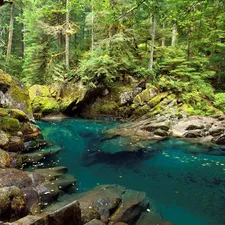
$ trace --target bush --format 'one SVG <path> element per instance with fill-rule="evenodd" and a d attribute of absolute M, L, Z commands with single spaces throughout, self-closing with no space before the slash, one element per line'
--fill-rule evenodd
<path fill-rule="evenodd" d="M 215 93 L 215 98 L 214 103 L 215 107 L 216 107 L 221 110 L 225 113 L 225 93 L 217 93 L 216 95 Z"/>

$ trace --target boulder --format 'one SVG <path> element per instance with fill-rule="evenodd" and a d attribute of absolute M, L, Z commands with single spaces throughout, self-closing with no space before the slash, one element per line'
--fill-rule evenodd
<path fill-rule="evenodd" d="M 69 106 L 74 103 L 78 104 L 81 100 L 82 101 L 86 94 L 87 89 L 80 83 L 66 82 L 66 83 L 50 85 L 49 86 L 43 85 L 33 85 L 33 86 L 29 88 L 29 94 L 31 99 L 31 103 L 35 116 L 45 116 L 49 114 L 57 115 L 58 113 L 66 111 Z"/>
<path fill-rule="evenodd" d="M 104 225 L 106 224 L 101 221 L 97 219 L 94 219 L 89 222 L 84 224 L 87 225 Z"/>
<path fill-rule="evenodd" d="M 142 91 L 142 88 L 138 87 L 136 88 L 135 89 L 131 91 L 127 91 L 120 94 L 120 104 L 122 105 L 127 104 L 131 104 L 133 101 L 135 96 Z"/>
<path fill-rule="evenodd" d="M 137 106 L 141 106 L 145 104 L 146 103 L 147 103 L 156 96 L 158 92 L 157 88 L 151 85 L 148 85 L 147 88 L 140 93 L 139 94 L 137 93 L 135 98 L 133 99 L 133 103 Z M 138 89 L 140 90 L 139 92 L 143 89 Z"/>
<path fill-rule="evenodd" d="M 144 211 L 148 208 L 149 204 L 146 194 L 147 193 L 130 190 L 129 189 L 123 194 L 120 205 L 114 213 L 110 218 L 110 225 L 119 222 L 124 222 L 128 224 L 134 224 L 137 219 L 139 218 L 143 211 Z"/>
<path fill-rule="evenodd" d="M 147 209 L 149 202 L 144 192 L 140 192 L 127 189 L 121 186 L 115 185 L 101 185 L 89 191 L 79 195 L 76 198 L 80 203 L 81 210 L 82 214 L 82 218 L 83 222 L 87 223 L 93 220 L 94 217 L 101 220 L 103 223 L 110 224 L 114 224 L 122 222 L 129 224 L 135 224 L 135 221 L 140 217 L 141 213 Z"/>
<path fill-rule="evenodd" d="M 18 109 L 22 111 L 26 114 L 29 119 L 33 120 L 32 110 L 31 107 L 28 90 L 26 88 L 23 84 L 14 78 L 11 77 L 7 74 L 1 71 L 0 72 L 0 82 L 1 86 L 0 93 L 0 106 L 1 108 L 14 109 Z"/>
<path fill-rule="evenodd" d="M 108 140 L 117 138 L 122 139 L 127 138 L 131 143 L 136 145 L 144 141 L 157 141 L 165 139 L 169 137 L 175 138 L 179 138 L 192 143 L 205 145 L 207 146 L 203 152 L 202 149 L 194 150 L 194 152 L 203 153 L 213 154 L 218 155 L 223 155 L 225 142 L 224 134 L 225 126 L 225 121 L 218 118 L 209 117 L 205 116 L 188 116 L 190 117 L 178 118 L 164 118 L 162 122 L 162 118 L 156 119 L 145 119 L 128 123 L 124 125 L 123 124 L 115 128 L 104 131 L 103 136 Z M 217 151 L 211 149 L 214 144 L 220 145 Z M 192 150 L 189 152 L 193 152 Z"/>
<path fill-rule="evenodd" d="M 22 157 L 19 155 L 15 153 L 9 153 L 1 149 L 0 150 L 0 168 L 19 168 L 22 166 L 23 160 L 22 162 Z"/>
<path fill-rule="evenodd" d="M 0 222 L 1 220 L 5 221 L 14 220 L 20 218 L 25 215 L 25 207 L 26 203 L 24 194 L 18 187 L 14 186 L 9 186 L 11 187 L 6 187 L 0 188 Z"/>
<path fill-rule="evenodd" d="M 212 141 L 217 144 L 220 145 L 225 145 L 225 134 L 222 134 L 222 135 L 214 137 Z"/>
<path fill-rule="evenodd" d="M 52 211 L 50 210 L 51 211 L 46 210 L 46 212 L 33 216 L 34 215 L 29 215 L 14 222 L 10 224 L 13 225 L 19 225 L 23 224 L 30 225 L 63 225 L 61 224 L 70 225 L 81 225 L 81 212 L 78 201 L 74 201 L 62 207 L 57 208 Z"/>
<path fill-rule="evenodd" d="M 27 204 L 25 207 L 27 213 L 34 213 L 38 212 L 38 205 L 46 206 L 51 202 L 57 199 L 59 195 L 63 193 L 63 191 L 76 182 L 76 179 L 72 177 L 65 174 L 65 168 L 60 167 L 58 168 L 51 168 L 43 170 L 32 172 L 27 172 L 15 169 L 0 169 L 0 188 L 4 188 L 8 187 L 9 188 L 13 186 L 19 188 L 23 192 L 26 197 Z M 56 173 L 59 175 L 55 176 L 55 174 Z"/>

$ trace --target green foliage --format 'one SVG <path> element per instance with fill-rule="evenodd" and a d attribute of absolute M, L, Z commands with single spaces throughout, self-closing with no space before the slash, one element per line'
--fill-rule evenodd
<path fill-rule="evenodd" d="M 138 77 L 143 76 L 147 74 L 146 70 L 137 65 L 137 54 L 133 46 L 132 42 L 132 38 L 128 37 L 123 33 L 119 33 L 110 38 L 101 41 L 98 45 L 93 52 L 87 53 L 81 61 L 79 68 L 77 72 L 78 77 L 82 79 L 82 81 L 86 83 L 90 82 L 95 85 L 99 84 L 103 84 L 109 86 L 113 81 L 118 80 L 126 80 L 126 75 L 132 75 Z"/>
<path fill-rule="evenodd" d="M 16 77 L 20 79 L 21 78 L 20 75 L 22 71 L 23 62 L 23 58 L 22 57 L 18 57 L 14 55 L 12 55 L 8 57 L 7 61 L 5 61 L 5 57 L 3 56 L 1 61 L 0 59 L 0 67 L 4 69 L 4 71 L 8 73 L 9 74 L 14 75 L 12 76 Z"/>
<path fill-rule="evenodd" d="M 194 57 L 188 61 L 185 57 L 185 53 L 180 49 L 169 47 L 168 48 L 158 49 L 157 55 L 159 58 L 157 66 L 158 66 L 159 76 L 159 86 L 163 89 L 167 90 L 171 90 L 179 96 L 180 96 L 182 101 L 193 105 L 198 103 L 203 99 L 207 99 L 212 100 L 214 95 L 214 90 L 210 84 L 208 79 L 214 77 L 214 72 L 211 70 L 209 70 L 209 62 L 207 58 L 203 57 Z"/>
<path fill-rule="evenodd" d="M 95 85 L 102 84 L 109 85 L 114 81 L 116 77 L 115 76 L 117 73 L 117 65 L 115 61 L 109 56 L 106 53 L 105 55 L 99 54 L 95 51 L 96 52 L 90 53 L 85 55 L 84 59 L 80 62 L 80 66 L 77 72 L 78 75 L 84 83 L 88 84 L 89 83 L 93 85 Z"/>
<path fill-rule="evenodd" d="M 216 95 L 215 93 L 215 98 L 214 103 L 215 107 L 219 108 L 220 109 L 225 113 L 225 93 L 217 93 Z"/>

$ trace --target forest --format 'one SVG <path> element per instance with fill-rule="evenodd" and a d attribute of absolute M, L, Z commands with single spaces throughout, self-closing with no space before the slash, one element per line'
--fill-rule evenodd
<path fill-rule="evenodd" d="M 130 80 L 143 80 L 151 82 L 162 90 L 172 90 L 184 103 L 197 104 L 203 99 L 212 102 L 214 106 L 224 110 L 225 94 L 225 17 L 224 0 L 138 0 L 134 1 L 128 0 L 67 0 L 63 1 L 55 0 L 19 0 L 1 2 L 0 19 L 0 67 L 9 74 L 18 78 L 29 87 L 34 84 L 50 84 L 56 82 L 63 82 L 75 78 L 91 87 L 101 84 L 109 87 L 116 81 L 128 82 Z"/>
<path fill-rule="evenodd" d="M 225 0 L 0 0 L 0 224 L 27 225 L 198 225 L 224 225 L 225 179 Z"/>

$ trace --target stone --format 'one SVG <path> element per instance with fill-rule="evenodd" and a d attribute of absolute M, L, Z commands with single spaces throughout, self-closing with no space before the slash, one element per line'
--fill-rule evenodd
<path fill-rule="evenodd" d="M 222 134 L 222 135 L 215 137 L 214 137 L 212 141 L 217 144 L 220 145 L 225 145 L 225 134 Z"/>
<path fill-rule="evenodd" d="M 58 153 L 62 150 L 60 146 L 50 146 L 45 148 L 29 153 L 22 154 L 23 160 L 23 162 L 27 163 L 31 163 L 40 161 L 41 160 L 45 157 L 50 156 L 48 155 L 53 155 Z"/>
<path fill-rule="evenodd" d="M 120 104 L 122 105 L 126 104 L 130 104 L 132 103 L 135 96 L 142 91 L 142 88 L 138 87 L 137 88 L 131 91 L 124 92 L 120 94 Z"/>
<path fill-rule="evenodd" d="M 115 223 L 114 225 L 129 225 L 127 223 L 121 222 L 117 222 L 119 223 Z"/>
<path fill-rule="evenodd" d="M 136 225 L 152 225 L 161 224 L 162 220 L 162 217 L 161 219 L 160 215 L 157 214 L 153 212 L 154 213 L 150 212 L 146 212 L 148 211 L 144 212 L 143 212 L 141 216 L 137 222 Z"/>
<path fill-rule="evenodd" d="M 0 71 L 0 82 L 3 86 L 4 88 L 0 90 L 0 107 L 11 109 L 16 109 L 20 110 L 25 113 L 27 117 L 31 120 L 33 120 L 32 110 L 31 107 L 29 95 L 27 88 L 19 81 L 16 79 L 11 77 L 7 74 L 2 71 Z"/>
<path fill-rule="evenodd" d="M 183 134 L 183 137 L 186 138 L 192 138 L 203 137 L 204 135 L 201 130 L 190 130 L 190 131 Z"/>
<path fill-rule="evenodd" d="M 88 192 L 86 192 L 77 196 L 77 200 L 80 202 L 80 206 L 82 211 L 82 218 L 90 218 L 90 220 L 94 219 L 89 216 L 93 211 L 93 210 L 98 212 L 99 216 L 100 214 L 101 221 L 107 223 L 111 214 L 111 213 L 120 203 L 123 194 L 126 190 L 124 187 L 116 185 L 102 185 L 94 188 Z M 90 222 L 86 220 L 85 222 Z"/>
<path fill-rule="evenodd" d="M 137 95 L 136 96 L 133 101 L 133 102 L 136 106 L 140 105 L 138 106 L 143 106 L 144 104 L 148 102 L 156 96 L 158 91 L 157 88 L 151 85 L 148 85 L 147 88 Z"/>
<path fill-rule="evenodd" d="M 34 205 L 36 200 L 34 190 L 38 196 L 38 201 L 43 205 L 47 204 L 57 199 L 60 194 L 62 194 L 63 190 L 74 184 L 76 181 L 76 179 L 68 175 L 62 174 L 60 178 L 55 178 L 51 177 L 46 173 L 42 175 L 42 174 L 35 172 L 27 172 L 19 170 L 13 168 L 10 168 L 6 169 L 0 169 L 0 188 L 7 187 L 15 186 L 23 190 L 27 195 L 31 196 L 34 200 L 30 206 Z"/>
<path fill-rule="evenodd" d="M 33 215 L 29 215 L 14 222 L 10 224 L 13 225 L 19 225 L 23 224 L 28 225 L 64 225 L 62 224 L 69 225 L 81 225 L 81 212 L 78 201 L 74 201 L 62 207 L 58 208 L 53 211 L 47 211 L 44 213 L 39 214 L 34 216 Z"/>
<path fill-rule="evenodd" d="M 144 129 L 148 131 L 152 132 L 156 130 L 161 129 L 159 130 L 169 131 L 170 127 L 170 122 L 168 121 L 164 122 L 162 122 L 156 123 L 152 122 L 154 123 L 150 123 L 147 125 L 145 125 Z"/>
<path fill-rule="evenodd" d="M 154 131 L 154 135 L 157 135 L 163 137 L 169 137 L 170 133 L 169 135 L 169 132 L 166 131 L 161 129 L 158 129 Z"/>
<path fill-rule="evenodd" d="M 210 135 L 214 136 L 218 136 L 224 133 L 225 129 L 224 127 L 216 126 L 212 126 L 209 130 Z"/>
<path fill-rule="evenodd" d="M 7 221 L 14 219 L 17 219 L 25 215 L 25 205 L 26 203 L 25 198 L 23 193 L 18 187 L 12 186 L 10 187 L 6 187 L 0 188 L 0 220 Z"/>
<path fill-rule="evenodd" d="M 22 160 L 20 156 L 21 155 L 19 155 L 15 153 L 10 153 L 5 151 L 1 149 L 0 150 L 0 168 L 21 168 L 22 164 Z"/>
<path fill-rule="evenodd" d="M 9 139 L 7 134 L 5 133 L 7 132 L 2 131 L 1 129 L 0 132 L 0 147 L 4 147 L 5 146 L 9 143 Z"/>
<path fill-rule="evenodd" d="M 115 212 L 110 218 L 110 223 L 108 224 L 113 224 L 117 222 L 124 222 L 130 224 L 134 224 L 136 220 L 142 213 L 144 211 L 148 208 L 149 204 L 149 202 L 147 199 L 146 193 L 142 192 L 140 192 L 128 189 L 123 195 L 122 198 L 121 202 L 119 206 Z"/>
<path fill-rule="evenodd" d="M 89 222 L 84 224 L 85 225 L 104 225 L 106 224 L 101 221 L 97 219 L 94 219 Z"/>

